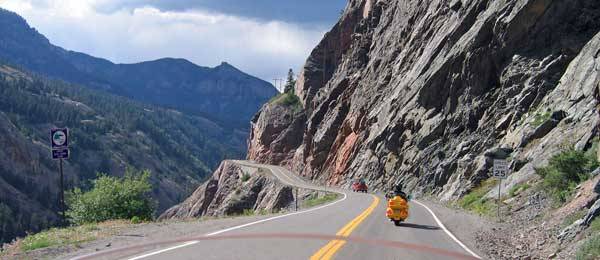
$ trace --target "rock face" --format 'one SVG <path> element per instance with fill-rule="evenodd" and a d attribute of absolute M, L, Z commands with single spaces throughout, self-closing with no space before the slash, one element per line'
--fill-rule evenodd
<path fill-rule="evenodd" d="M 295 117 L 267 104 L 254 120 L 248 159 L 266 163 L 282 163 L 311 179 L 334 185 L 348 185 L 350 179 L 365 178 L 370 186 L 384 190 L 400 180 L 416 192 L 433 193 L 444 199 L 458 198 L 488 176 L 492 162 L 483 155 L 490 149 L 505 147 L 513 150 L 514 172 L 506 183 L 510 186 L 534 176 L 534 167 L 545 164 L 547 158 L 566 145 L 572 145 L 579 149 L 589 148 L 598 130 L 599 118 L 597 109 L 600 77 L 600 2 L 593 0 L 544 0 L 492 1 L 486 0 L 452 1 L 430 0 L 425 3 L 405 0 L 351 0 L 340 20 L 312 52 L 301 73 L 295 91 L 302 101 L 304 112 Z"/>
<path fill-rule="evenodd" d="M 304 124 L 307 120 L 304 112 L 296 111 L 291 107 L 273 102 L 264 105 L 262 109 L 251 121 L 252 129 L 249 139 L 248 146 L 249 157 L 256 161 L 267 162 L 274 164 L 284 164 L 289 162 L 293 157 L 293 153 L 298 146 L 302 143 Z"/>
<path fill-rule="evenodd" d="M 206 216 L 217 216 L 243 214 L 245 210 L 258 211 L 263 210 L 269 212 L 277 211 L 289 206 L 294 200 L 292 187 L 281 184 L 274 176 L 256 169 L 242 166 L 232 161 L 223 161 L 219 167 L 214 173 L 210 179 L 202 185 L 189 197 L 182 203 L 171 208 L 162 214 L 159 219 L 182 219 Z"/>

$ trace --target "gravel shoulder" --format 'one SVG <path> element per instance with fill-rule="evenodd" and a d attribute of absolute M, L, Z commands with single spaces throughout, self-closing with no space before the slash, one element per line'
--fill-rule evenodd
<path fill-rule="evenodd" d="M 485 252 L 478 241 L 477 235 L 482 232 L 487 231 L 493 231 L 496 227 L 496 223 L 472 213 L 459 209 L 449 207 L 438 201 L 431 199 L 420 199 L 419 201 L 429 207 L 437 216 L 447 229 L 451 232 L 465 245 L 484 259 L 491 259 L 483 252 Z"/>

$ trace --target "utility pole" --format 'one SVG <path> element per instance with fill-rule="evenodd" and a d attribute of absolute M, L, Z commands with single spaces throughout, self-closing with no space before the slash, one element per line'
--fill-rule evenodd
<path fill-rule="evenodd" d="M 273 79 L 275 83 L 275 86 L 278 91 L 283 92 L 282 86 L 283 84 L 283 79 L 279 78 L 275 78 L 277 79 Z M 279 81 L 279 85 L 278 83 Z"/>

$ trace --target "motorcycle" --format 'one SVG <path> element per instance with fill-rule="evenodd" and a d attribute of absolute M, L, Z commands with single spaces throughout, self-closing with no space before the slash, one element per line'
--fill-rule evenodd
<path fill-rule="evenodd" d="M 408 200 L 410 200 L 410 195 L 405 199 L 401 197 L 396 195 L 388 199 L 388 204 L 386 212 L 386 216 L 390 219 L 390 221 L 394 222 L 395 226 L 400 226 L 402 222 L 408 218 L 409 214 L 409 209 Z"/>

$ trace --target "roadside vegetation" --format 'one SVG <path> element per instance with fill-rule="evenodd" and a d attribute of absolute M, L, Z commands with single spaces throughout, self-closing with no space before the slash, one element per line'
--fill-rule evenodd
<path fill-rule="evenodd" d="M 151 220 L 153 216 L 155 208 L 155 203 L 148 194 L 153 190 L 149 180 L 150 176 L 150 171 L 143 171 L 137 172 L 132 170 L 128 170 L 123 178 L 101 175 L 92 182 L 93 186 L 91 190 L 84 192 L 78 188 L 67 194 L 67 198 L 68 208 L 67 215 L 72 223 L 79 225 L 89 223 L 95 223 L 110 220 L 124 219 L 138 222 Z"/>
<path fill-rule="evenodd" d="M 318 193 L 314 193 L 310 195 L 311 196 L 304 201 L 304 206 L 307 207 L 312 207 L 330 202 L 335 200 L 339 198 L 339 194 L 335 193 L 326 193 L 326 194 L 321 196 L 320 197 Z"/>
<path fill-rule="evenodd" d="M 561 228 L 565 228 L 570 225 L 574 223 L 576 221 L 582 218 L 587 214 L 587 210 L 581 209 L 570 214 L 565 217 L 561 225 Z"/>
<path fill-rule="evenodd" d="M 63 228 L 53 228 L 34 234 L 32 234 L 22 239 L 19 239 L 10 244 L 5 246 L 4 250 L 0 254 L 0 258 L 5 257 L 9 257 L 12 255 L 27 252 L 38 249 L 57 246 L 67 246 L 72 245 L 77 246 L 83 243 L 111 236 L 117 234 L 121 229 L 126 227 L 132 223 L 128 221 L 120 220 L 118 221 L 110 221 L 99 223 L 93 223 Z"/>
<path fill-rule="evenodd" d="M 551 157 L 547 166 L 536 169 L 536 173 L 542 177 L 542 181 L 540 186 L 542 190 L 548 194 L 554 201 L 558 205 L 565 203 L 572 194 L 578 184 L 587 180 L 590 178 L 590 173 L 600 165 L 597 160 L 596 154 L 597 144 L 594 144 L 595 148 L 591 149 L 587 152 L 575 150 L 574 148 L 567 149 Z"/>
<path fill-rule="evenodd" d="M 482 215 L 489 216 L 493 214 L 493 209 L 495 209 L 495 204 L 493 200 L 484 197 L 497 183 L 497 179 L 490 178 L 490 179 L 483 181 L 478 187 L 473 189 L 466 195 L 458 201 L 458 205 L 462 208 L 476 213 Z"/>
<path fill-rule="evenodd" d="M 577 260 L 595 260 L 600 258 L 600 234 L 597 233 L 584 242 L 577 252 L 576 257 Z"/>

